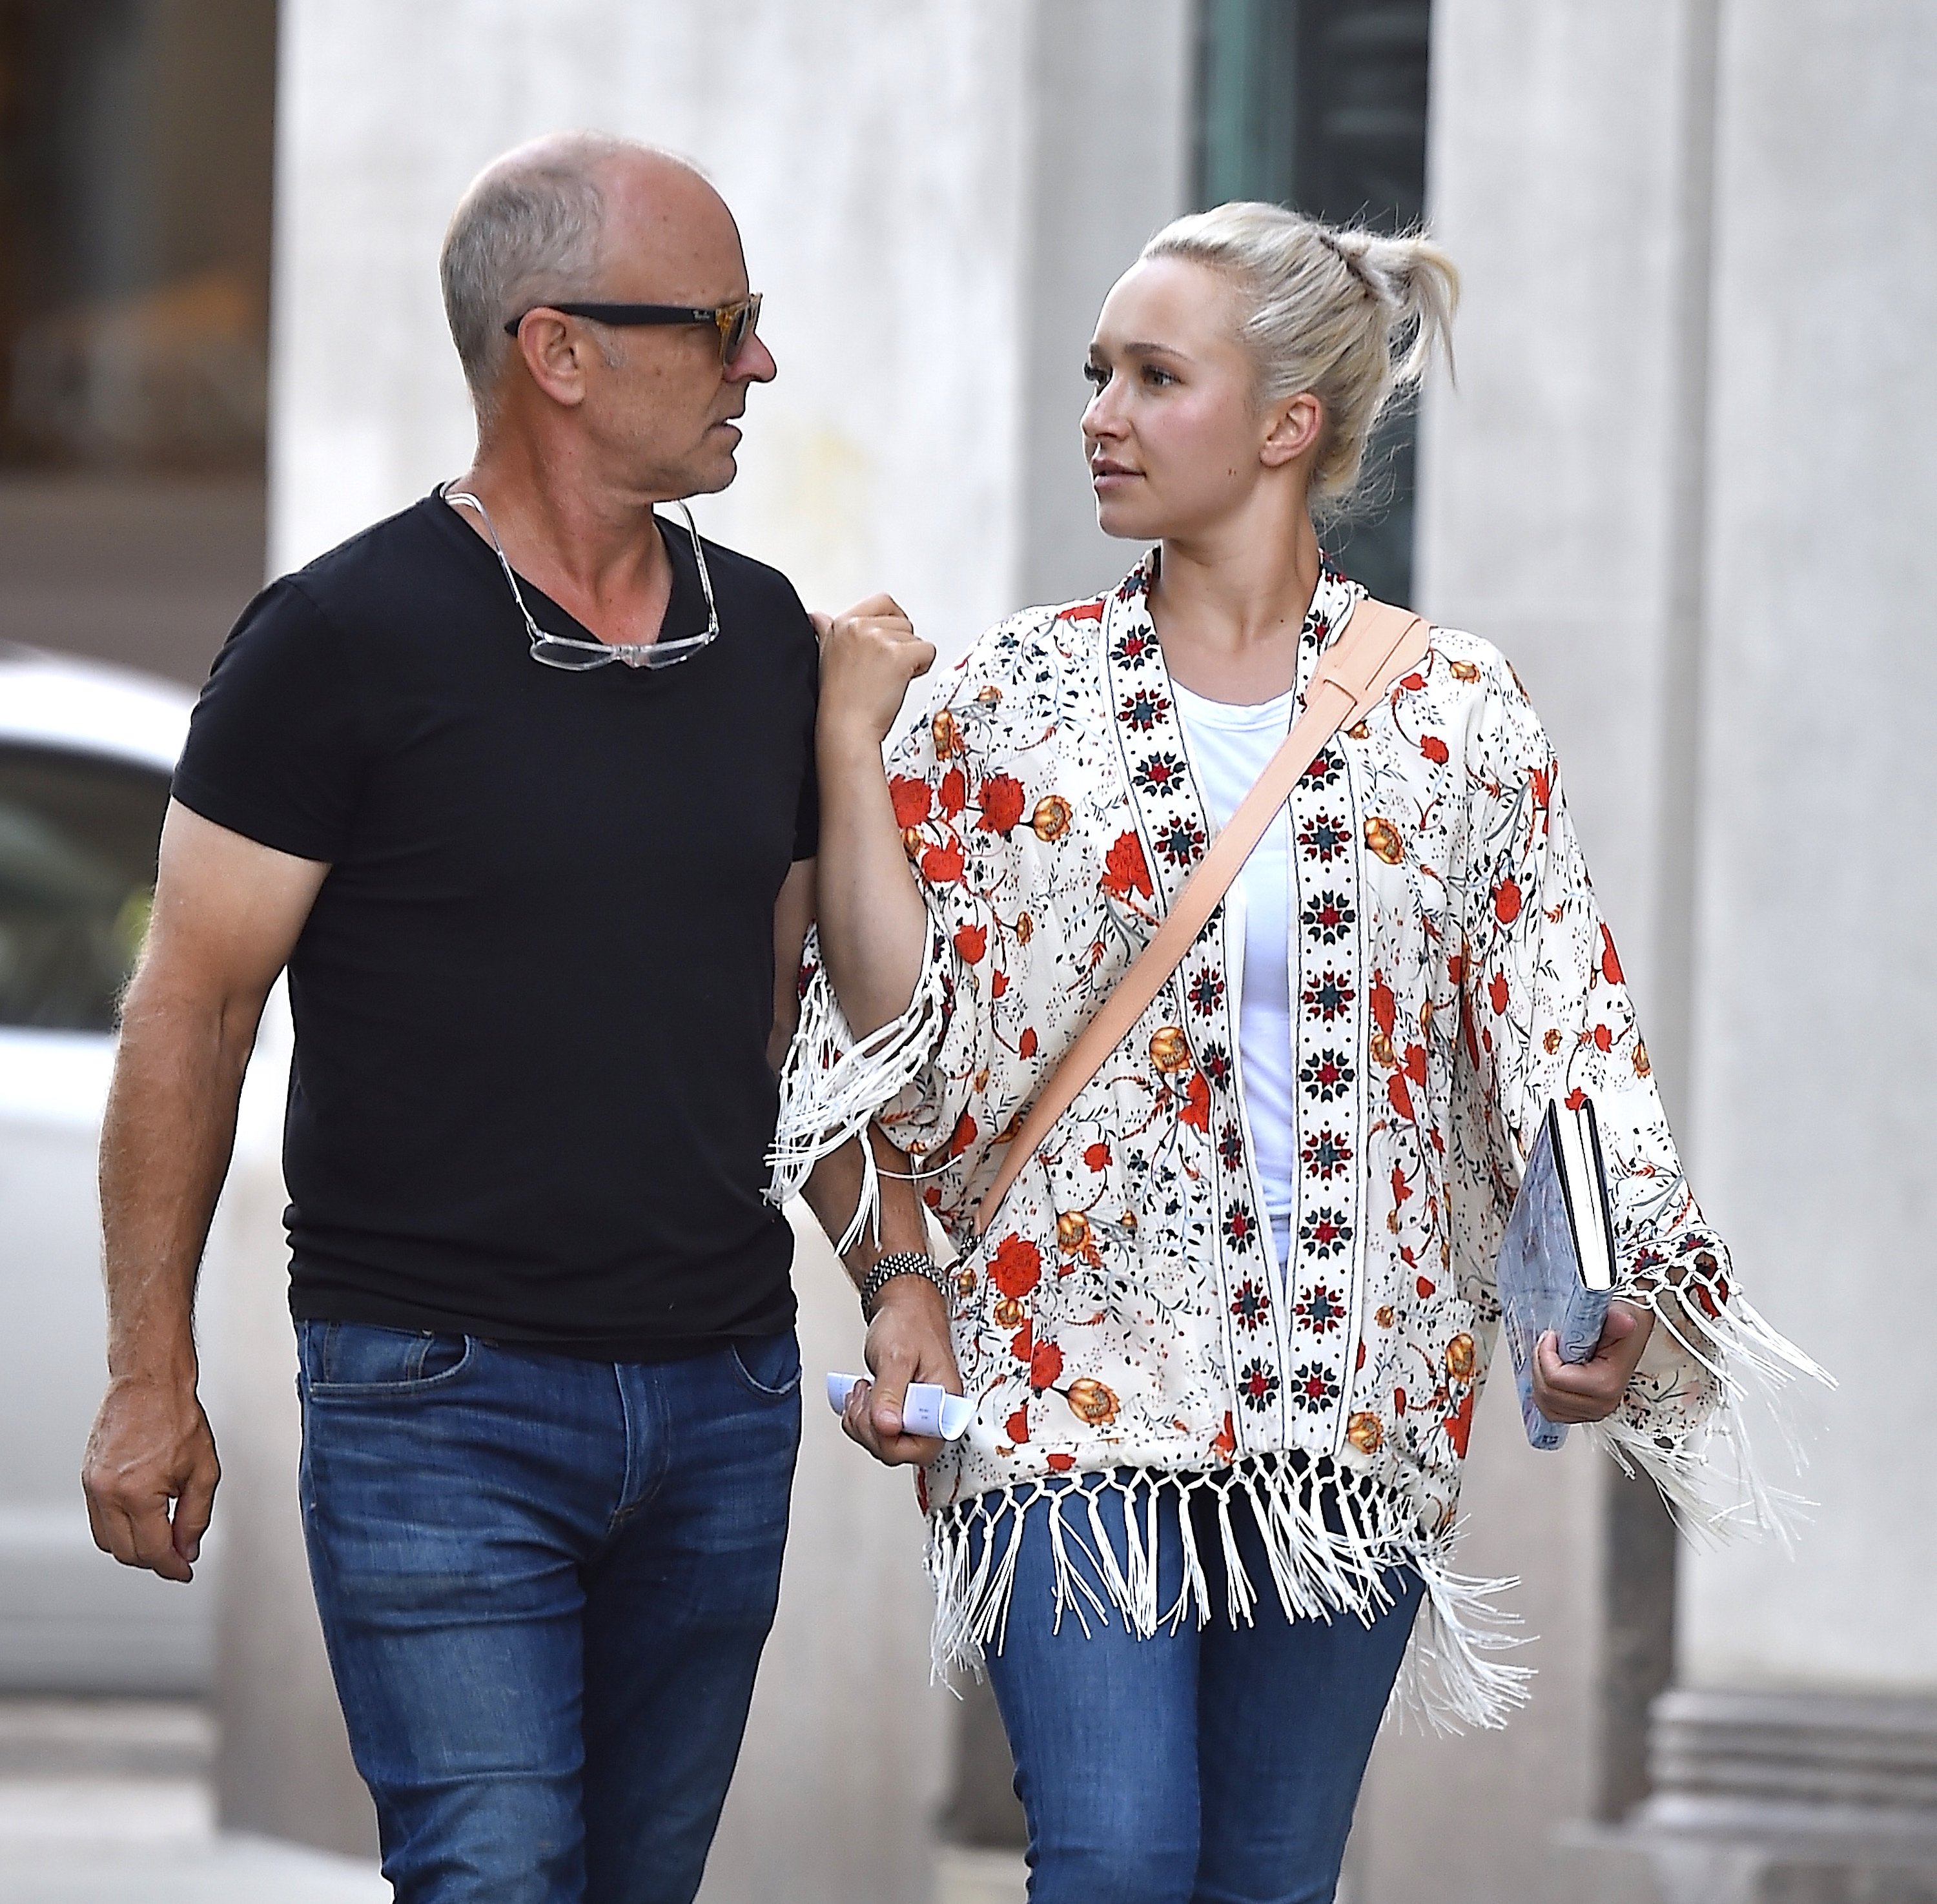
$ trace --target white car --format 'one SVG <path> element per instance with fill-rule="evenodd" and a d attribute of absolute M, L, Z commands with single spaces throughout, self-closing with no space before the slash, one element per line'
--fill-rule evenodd
<path fill-rule="evenodd" d="M 77 1482 L 83 1443 L 105 1379 L 95 1157 L 113 1057 L 115 1002 L 146 925 L 153 889 L 157 838 L 194 697 L 180 686 L 104 665 L 0 643 L 0 1690 L 191 1693 L 207 1688 L 214 1636 L 211 1595 L 120 1569 L 92 1546 Z"/>

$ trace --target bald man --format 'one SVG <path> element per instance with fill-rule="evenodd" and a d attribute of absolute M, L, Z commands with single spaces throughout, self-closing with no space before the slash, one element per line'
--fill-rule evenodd
<path fill-rule="evenodd" d="M 729 484 L 750 389 L 776 374 L 728 208 L 692 169 L 644 147 L 574 134 L 508 154 L 474 183 L 453 218 L 441 257 L 446 308 L 479 421 L 477 456 L 465 475 L 265 590 L 216 661 L 174 781 L 150 941 L 128 997 L 102 1164 L 111 1373 L 83 1475 L 96 1541 L 125 1563 L 189 1579 L 218 1478 L 192 1334 L 195 1272 L 227 1161 L 241 1081 L 268 989 L 286 966 L 297 1035 L 285 1153 L 304 1428 L 301 1498 L 317 1599 L 356 1762 L 376 1800 L 387 1875 L 408 1904 L 687 1904 L 699 1887 L 775 1605 L 800 1415 L 789 1226 L 762 1193 L 814 879 L 816 645 L 810 621 L 784 577 L 698 535 L 678 499 Z M 871 1313 L 875 1432 L 917 1457 L 936 1446 L 897 1433 L 907 1380 L 959 1383 L 917 1205 L 891 1183 L 881 1229 L 848 1259 Z M 838 1228 L 859 1192 L 853 1146 L 818 1174 L 809 1199 Z"/>

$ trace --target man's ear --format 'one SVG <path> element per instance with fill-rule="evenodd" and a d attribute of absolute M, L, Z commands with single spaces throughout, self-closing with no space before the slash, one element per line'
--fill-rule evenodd
<path fill-rule="evenodd" d="M 1269 427 L 1260 448 L 1260 459 L 1269 467 L 1281 467 L 1308 453 L 1317 443 L 1324 426 L 1325 415 L 1323 402 L 1310 392 L 1303 392 L 1281 401 L 1268 416 Z"/>
<path fill-rule="evenodd" d="M 575 407 L 584 401 L 587 393 L 584 353 L 590 347 L 584 332 L 577 332 L 560 316 L 541 311 L 531 313 L 520 326 L 515 348 L 534 384 L 551 400 L 565 407 Z"/>

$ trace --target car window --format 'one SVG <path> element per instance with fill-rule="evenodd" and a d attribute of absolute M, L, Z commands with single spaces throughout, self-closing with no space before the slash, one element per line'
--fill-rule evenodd
<path fill-rule="evenodd" d="M 140 766 L 47 749 L 0 745 L 0 1025 L 105 1032 L 114 1029 L 117 1000 L 144 936 L 153 900 L 159 837 L 168 796 L 168 778 Z"/>

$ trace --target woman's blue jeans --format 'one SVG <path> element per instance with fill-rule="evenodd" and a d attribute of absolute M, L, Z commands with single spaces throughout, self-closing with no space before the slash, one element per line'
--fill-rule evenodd
<path fill-rule="evenodd" d="M 1112 1608 L 1107 1624 L 1084 1602 L 1090 1632 L 1066 1609 L 1056 1632 L 1048 1517 L 1038 1510 L 1026 1517 L 1004 1641 L 987 1666 L 1016 1763 L 1016 1788 L 1029 1820 L 1032 1904 L 1325 1904 L 1333 1897 L 1362 1777 L 1418 1608 L 1422 1584 L 1410 1570 L 1387 1577 L 1396 1604 L 1368 1627 L 1349 1614 L 1326 1621 L 1287 1620 L 1273 1591 L 1268 1561 L 1250 1511 L 1235 1506 L 1231 1517 L 1247 1575 L 1260 1593 L 1253 1625 L 1232 1627 L 1221 1613 L 1200 1630 L 1190 1615 L 1179 1629 L 1138 1639 Z M 1159 1606 L 1174 1603 L 1183 1574 L 1177 1496 L 1166 1490 L 1159 1514 Z M 1216 1608 L 1225 1605 L 1220 1537 L 1214 1513 L 1199 1498 L 1194 1530 Z M 1121 1553 L 1124 1498 L 1112 1488 L 1099 1497 L 1105 1529 Z M 1068 1552 L 1108 1604 L 1098 1572 L 1072 1537 Z"/>
<path fill-rule="evenodd" d="M 759 1657 L 774 1612 L 799 1425 L 799 1352 L 790 1333 L 664 1364 L 596 1363 L 469 1339 L 335 1322 L 299 1324 L 304 1438 L 300 1493 L 317 1602 L 355 1760 L 376 1801 L 386 1874 L 402 1904 L 688 1904 L 696 1893 L 739 1748 Z"/>

